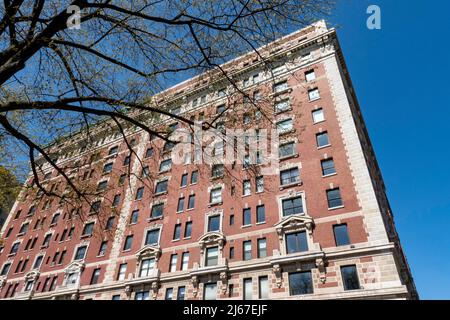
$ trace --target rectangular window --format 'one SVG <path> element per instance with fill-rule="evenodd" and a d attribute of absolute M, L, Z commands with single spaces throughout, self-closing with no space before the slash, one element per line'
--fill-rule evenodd
<path fill-rule="evenodd" d="M 80 260 L 84 259 L 86 254 L 87 248 L 87 246 L 79 246 L 77 250 L 75 256 L 75 260 Z"/>
<path fill-rule="evenodd" d="M 112 205 L 113 207 L 117 207 L 119 204 L 121 199 L 121 195 L 119 194 L 117 194 L 116 196 L 115 194 Z"/>
<path fill-rule="evenodd" d="M 295 144 L 294 142 L 290 142 L 279 146 L 279 157 L 282 158 L 294 155 L 295 151 Z"/>
<path fill-rule="evenodd" d="M 88 236 L 92 235 L 94 226 L 94 222 L 90 222 L 92 223 L 87 223 L 84 227 L 83 229 L 82 236 Z"/>
<path fill-rule="evenodd" d="M 288 254 L 292 253 L 308 251 L 308 247 L 306 231 L 302 231 L 300 232 L 286 234 L 286 246 L 287 252 Z"/>
<path fill-rule="evenodd" d="M 323 109 L 319 108 L 321 109 L 319 109 L 312 111 L 313 123 L 317 123 L 325 120 L 324 113 L 323 114 Z"/>
<path fill-rule="evenodd" d="M 115 217 L 109 217 L 106 224 L 105 229 L 106 230 L 111 230 L 113 228 L 115 220 Z"/>
<path fill-rule="evenodd" d="M 139 200 L 142 199 L 144 191 L 144 187 L 141 187 L 137 189 L 136 193 L 135 200 Z"/>
<path fill-rule="evenodd" d="M 45 256 L 41 255 L 37 257 L 33 266 L 33 269 L 39 269 L 42 263 L 44 257 Z"/>
<path fill-rule="evenodd" d="M 52 236 L 52 234 L 46 234 L 44 238 L 44 240 L 42 246 L 44 247 L 48 247 Z"/>
<path fill-rule="evenodd" d="M 283 82 L 276 83 L 273 87 L 273 91 L 274 93 L 278 93 L 288 89 L 288 85 L 287 81 L 283 81 Z"/>
<path fill-rule="evenodd" d="M 277 66 L 271 69 L 272 75 L 275 76 L 280 74 L 284 72 L 286 69 L 285 65 L 279 65 L 281 66 Z"/>
<path fill-rule="evenodd" d="M 244 209 L 243 210 L 243 224 L 244 226 L 249 225 L 251 225 L 251 208 L 246 208 Z"/>
<path fill-rule="evenodd" d="M 298 167 L 294 167 L 280 172 L 280 183 L 282 186 L 300 182 L 300 175 Z"/>
<path fill-rule="evenodd" d="M 334 189 L 328 190 L 326 191 L 328 204 L 328 208 L 334 208 L 343 206 L 343 202 L 341 196 L 339 187 Z"/>
<path fill-rule="evenodd" d="M 153 154 L 153 148 L 147 148 L 145 157 L 148 158 L 152 156 Z"/>
<path fill-rule="evenodd" d="M 204 300 L 216 300 L 217 296 L 217 283 L 205 283 L 204 286 Z"/>
<path fill-rule="evenodd" d="M 191 182 L 189 183 L 194 184 L 198 182 L 198 171 L 196 170 L 197 171 L 193 171 L 191 174 Z"/>
<path fill-rule="evenodd" d="M 261 176 L 256 178 L 256 192 L 263 192 L 264 190 L 264 178 Z"/>
<path fill-rule="evenodd" d="M 208 219 L 208 232 L 217 231 L 221 230 L 220 229 L 220 216 L 218 215 L 214 216 L 210 216 Z"/>
<path fill-rule="evenodd" d="M 251 193 L 251 185 L 250 180 L 244 180 L 243 183 L 243 194 L 244 196 L 252 194 Z"/>
<path fill-rule="evenodd" d="M 251 240 L 248 240 L 243 242 L 243 260 L 251 260 L 252 258 L 252 253 L 251 251 L 252 247 Z"/>
<path fill-rule="evenodd" d="M 154 269 L 155 265 L 155 259 L 153 258 L 148 258 L 150 259 L 145 259 L 141 261 L 141 264 L 139 274 L 140 277 L 146 277 L 151 275 L 152 273 L 150 272 Z"/>
<path fill-rule="evenodd" d="M 293 121 L 290 117 L 289 119 L 287 119 L 277 122 L 276 127 L 278 134 L 280 134 L 291 131 L 293 128 Z"/>
<path fill-rule="evenodd" d="M 192 229 L 192 223 L 193 222 L 189 221 L 187 222 L 186 222 L 184 234 L 184 238 L 189 238 L 191 237 Z"/>
<path fill-rule="evenodd" d="M 290 102 L 287 98 L 286 100 L 280 101 L 275 103 L 275 112 L 277 113 L 281 113 L 281 112 L 289 110 L 291 108 L 290 106 Z"/>
<path fill-rule="evenodd" d="M 265 206 L 263 205 L 259 205 L 256 210 L 257 212 L 256 217 L 256 221 L 257 223 L 261 223 L 265 222 Z"/>
<path fill-rule="evenodd" d="M 350 244 L 350 241 L 348 233 L 347 225 L 345 224 L 342 224 L 338 225 L 334 225 L 333 228 L 334 236 L 336 244 L 336 246 L 341 246 Z"/>
<path fill-rule="evenodd" d="M 102 241 L 102 243 L 101 243 L 99 251 L 98 256 L 104 256 L 106 253 L 108 241 Z"/>
<path fill-rule="evenodd" d="M 118 282 L 119 281 L 125 280 L 127 265 L 127 263 L 122 263 L 124 264 L 120 264 L 118 273 L 117 278 Z"/>
<path fill-rule="evenodd" d="M 160 172 L 164 172 L 169 170 L 171 169 L 172 161 L 171 159 L 167 159 L 162 161 L 161 161 L 159 169 Z"/>
<path fill-rule="evenodd" d="M 186 198 L 182 197 L 178 199 L 177 212 L 182 212 L 184 209 L 184 205 L 185 199 Z"/>
<path fill-rule="evenodd" d="M 266 276 L 260 276 L 258 279 L 258 291 L 259 299 L 268 299 L 269 287 L 268 277 Z"/>
<path fill-rule="evenodd" d="M 8 273 L 11 266 L 11 263 L 6 263 L 3 267 L 1 272 L 0 275 L 2 276 L 6 276 Z"/>
<path fill-rule="evenodd" d="M 312 294 L 313 292 L 313 285 L 311 271 L 303 271 L 305 272 L 300 272 L 290 273 L 289 276 L 289 285 L 290 295 L 297 295 Z"/>
<path fill-rule="evenodd" d="M 160 229 L 155 229 L 147 231 L 145 244 L 148 245 L 158 245 L 159 241 Z"/>
<path fill-rule="evenodd" d="M 244 279 L 244 296 L 244 300 L 252 300 L 253 298 L 253 290 L 252 279 L 250 278 L 246 278 L 248 279 Z"/>
<path fill-rule="evenodd" d="M 321 132 L 323 133 L 319 133 L 316 135 L 317 147 L 324 147 L 329 145 L 330 144 L 329 142 L 328 133 L 326 132 Z"/>
<path fill-rule="evenodd" d="M 131 249 L 133 240 L 133 235 L 130 235 L 126 237 L 123 249 L 124 251 L 129 250 Z"/>
<path fill-rule="evenodd" d="M 311 101 L 319 99 L 320 97 L 319 89 L 317 88 L 313 89 L 308 91 L 309 100 Z"/>
<path fill-rule="evenodd" d="M 108 163 L 106 164 L 105 164 L 103 168 L 103 172 L 104 174 L 109 173 L 111 172 L 113 167 L 113 163 Z"/>
<path fill-rule="evenodd" d="M 301 196 L 293 198 L 282 200 L 282 206 L 283 216 L 287 216 L 295 214 L 300 214 L 304 213 L 303 206 L 302 198 Z"/>
<path fill-rule="evenodd" d="M 164 205 L 165 204 L 161 203 L 152 206 L 151 214 L 151 218 L 155 218 L 162 217 L 163 213 Z"/>
<path fill-rule="evenodd" d="M 212 167 L 212 172 L 211 174 L 213 178 L 215 178 L 223 176 L 224 172 L 224 165 L 222 164 L 214 164 Z"/>
<path fill-rule="evenodd" d="M 348 266 L 341 266 L 341 272 L 343 284 L 344 286 L 344 290 L 355 290 L 360 289 L 360 285 L 357 272 L 356 265 L 350 265 Z"/>
<path fill-rule="evenodd" d="M 93 284 L 97 284 L 99 279 L 101 270 L 100 268 L 95 268 L 97 269 L 94 269 L 92 274 L 90 283 L 91 285 Z"/>
<path fill-rule="evenodd" d="M 305 78 L 307 82 L 309 82 L 315 80 L 316 78 L 314 70 L 310 70 L 310 71 L 305 72 Z"/>
<path fill-rule="evenodd" d="M 185 300 L 185 287 L 183 286 L 179 287 L 178 286 L 177 299 L 178 300 Z"/>
<path fill-rule="evenodd" d="M 179 240 L 181 236 L 181 224 L 176 224 L 174 228 L 173 240 Z"/>
<path fill-rule="evenodd" d="M 127 155 L 124 159 L 123 161 L 123 165 L 126 166 L 128 166 L 130 164 L 131 156 L 132 155 Z"/>
<path fill-rule="evenodd" d="M 120 295 L 113 295 L 111 299 L 111 300 L 116 301 L 120 300 Z"/>
<path fill-rule="evenodd" d="M 184 252 L 182 255 L 182 261 L 181 270 L 184 271 L 184 270 L 188 270 L 189 256 L 189 252 Z"/>
<path fill-rule="evenodd" d="M 149 300 L 149 291 L 143 291 L 139 292 L 136 292 L 135 295 L 135 300 Z"/>
<path fill-rule="evenodd" d="M 133 210 L 130 219 L 130 224 L 136 224 L 138 222 L 139 214 L 139 210 Z"/>
<path fill-rule="evenodd" d="M 214 247 L 207 248 L 206 252 L 206 256 L 205 265 L 208 266 L 216 266 L 218 263 L 218 246 Z"/>
<path fill-rule="evenodd" d="M 101 203 L 101 201 L 100 200 L 93 202 L 90 208 L 90 213 L 98 213 L 100 209 Z"/>
<path fill-rule="evenodd" d="M 257 252 L 258 258 L 265 258 L 267 255 L 267 245 L 265 237 L 257 240 Z"/>
<path fill-rule="evenodd" d="M 126 178 L 126 174 L 122 174 L 122 176 L 121 174 L 118 181 L 118 185 L 120 186 L 124 184 Z"/>
<path fill-rule="evenodd" d="M 168 186 L 168 180 L 164 180 L 164 181 L 157 182 L 155 190 L 156 195 L 157 194 L 165 192 L 167 192 Z"/>
<path fill-rule="evenodd" d="M 172 300 L 173 298 L 173 288 L 167 288 L 166 291 L 165 296 L 165 300 Z"/>
<path fill-rule="evenodd" d="M 110 155 L 117 154 L 118 152 L 118 146 L 115 146 L 111 148 L 110 147 L 108 155 Z"/>
<path fill-rule="evenodd" d="M 175 272 L 177 268 L 178 255 L 176 254 L 172 254 L 171 256 L 170 263 L 169 272 Z"/>
<path fill-rule="evenodd" d="M 210 202 L 211 204 L 220 203 L 222 202 L 222 190 L 219 186 L 219 188 L 212 189 L 210 195 Z"/>
<path fill-rule="evenodd" d="M 195 206 L 195 194 L 193 194 L 189 196 L 188 201 L 188 208 L 186 209 L 190 210 L 188 209 L 193 209 Z"/>
<path fill-rule="evenodd" d="M 334 166 L 334 162 L 332 158 L 324 160 L 321 161 L 322 172 L 322 175 L 325 176 L 330 175 L 336 173 L 335 167 Z"/>
<path fill-rule="evenodd" d="M 180 186 L 183 187 L 185 187 L 187 184 L 188 174 L 186 173 L 187 174 L 183 174 L 181 178 L 181 182 Z"/>

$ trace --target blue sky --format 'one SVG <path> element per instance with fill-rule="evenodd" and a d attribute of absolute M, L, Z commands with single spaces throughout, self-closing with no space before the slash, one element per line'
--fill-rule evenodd
<path fill-rule="evenodd" d="M 450 19 L 450 1 L 440 0 L 429 1 L 385 0 L 340 0 L 337 10 L 330 20 L 336 26 L 350 73 L 384 179 L 401 241 L 411 268 L 421 299 L 450 299 L 450 172 L 445 164 L 450 158 L 449 138 L 450 121 L 450 66 L 449 57 Z M 369 30 L 366 26 L 366 9 L 371 3 L 381 7 L 382 30 Z"/>

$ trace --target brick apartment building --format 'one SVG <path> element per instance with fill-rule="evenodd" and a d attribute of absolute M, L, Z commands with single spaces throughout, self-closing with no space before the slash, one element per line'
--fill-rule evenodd
<path fill-rule="evenodd" d="M 92 185 L 105 193 L 76 210 L 29 188 L 24 188 L 15 203 L 0 234 L 0 298 L 5 299 L 102 299 L 106 300 L 149 299 L 417 299 L 418 295 L 394 225 L 382 178 L 347 70 L 335 31 L 320 22 L 281 38 L 261 49 L 261 57 L 252 51 L 225 64 L 223 68 L 237 80 L 245 96 L 221 79 L 203 75 L 188 80 L 157 95 L 153 101 L 174 113 L 195 120 L 209 119 L 226 112 L 231 96 L 243 98 L 242 113 L 232 110 L 242 127 L 275 128 L 279 134 L 280 146 L 277 173 L 260 175 L 246 164 L 198 165 L 190 158 L 181 164 L 172 163 L 169 150 L 174 147 L 141 129 L 131 128 L 127 131 L 129 145 L 104 122 L 98 124 L 91 134 L 99 139 L 87 148 L 82 133 L 51 147 L 58 152 L 60 166 L 75 164 L 69 175 L 84 185 Z M 258 117 L 258 112 L 247 112 L 245 101 L 246 95 L 270 98 L 270 119 Z M 46 163 L 42 181 L 53 190 L 64 190 L 65 180 Z M 175 129 L 176 120 L 162 115 L 156 125 Z M 127 167 L 135 174 L 127 175 Z M 33 184 L 31 176 L 26 185 Z"/>

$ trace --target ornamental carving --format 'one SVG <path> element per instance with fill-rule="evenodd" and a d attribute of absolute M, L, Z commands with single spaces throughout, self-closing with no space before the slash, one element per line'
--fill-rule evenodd
<path fill-rule="evenodd" d="M 222 251 L 226 240 L 225 236 L 222 233 L 218 232 L 209 232 L 204 234 L 201 238 L 199 238 L 198 242 L 200 246 L 201 253 L 203 254 L 206 247 L 210 246 L 217 245 L 219 246 L 219 250 Z"/>
<path fill-rule="evenodd" d="M 320 279 L 321 283 L 325 283 L 326 281 L 326 262 L 322 256 L 321 258 L 317 258 L 315 262 L 316 266 L 318 269 L 320 275 Z"/>
<path fill-rule="evenodd" d="M 278 234 L 281 241 L 283 240 L 283 235 L 288 232 L 298 231 L 303 229 L 307 230 L 309 235 L 311 236 L 313 231 L 314 223 L 312 218 L 306 215 L 292 215 L 286 218 L 285 218 L 275 225 Z"/>
<path fill-rule="evenodd" d="M 273 264 L 272 270 L 274 274 L 276 280 L 276 284 L 278 288 L 281 288 L 282 282 L 282 273 L 281 266 L 279 264 L 275 264 L 274 266 Z"/>
<path fill-rule="evenodd" d="M 191 279 L 191 283 L 193 287 L 193 296 L 196 297 L 198 293 L 198 291 L 199 281 L 198 276 L 193 276 Z"/>
<path fill-rule="evenodd" d="M 223 295 L 225 295 L 227 293 L 228 285 L 228 276 L 227 272 L 223 271 L 224 272 L 221 272 L 219 276 L 221 283 L 221 290 Z"/>

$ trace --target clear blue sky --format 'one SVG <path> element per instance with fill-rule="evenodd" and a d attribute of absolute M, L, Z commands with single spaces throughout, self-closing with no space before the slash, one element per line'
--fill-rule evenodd
<path fill-rule="evenodd" d="M 450 172 L 446 164 L 450 159 L 449 131 L 450 127 L 450 44 L 450 1 L 444 0 L 340 0 L 337 11 L 330 20 L 338 26 L 338 33 L 351 76 L 386 185 L 398 232 L 415 280 L 421 299 L 450 299 Z M 366 28 L 366 10 L 369 4 L 380 5 L 382 22 L 381 30 L 370 30 Z"/>

